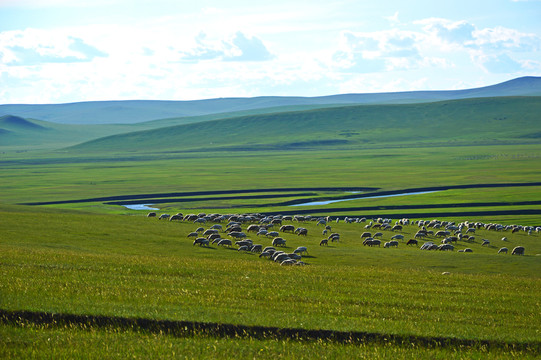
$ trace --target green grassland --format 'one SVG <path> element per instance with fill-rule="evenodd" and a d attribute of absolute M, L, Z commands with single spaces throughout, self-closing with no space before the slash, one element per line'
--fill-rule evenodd
<path fill-rule="evenodd" d="M 315 329 L 360 330 L 377 333 L 492 340 L 522 343 L 541 340 L 541 319 L 538 311 L 541 282 L 539 275 L 541 246 L 540 234 L 488 232 L 479 229 L 474 242 L 459 242 L 458 248 L 471 247 L 474 253 L 427 252 L 401 244 L 396 249 L 370 248 L 361 245 L 360 234 L 365 230 L 361 224 L 333 224 L 333 231 L 341 233 L 341 241 L 320 248 L 321 228 L 312 223 L 297 224 L 309 228 L 308 237 L 284 234 L 290 251 L 301 245 L 309 247 L 308 266 L 285 268 L 252 254 L 215 246 L 208 248 L 194 246 L 185 235 L 195 229 L 195 224 L 165 221 L 139 216 L 101 215 L 55 210 L 35 210 L 24 207 L 2 206 L 2 230 L 0 242 L 0 267 L 3 279 L 11 279 L 0 284 L 0 308 L 5 309 L 150 318 Z M 527 248 L 526 256 L 497 255 L 497 248 L 504 245 L 511 247 L 521 245 Z M 56 337 L 91 337 L 109 338 L 109 333 L 69 335 L 64 330 L 44 330 L 45 334 L 54 331 Z M 22 342 L 20 330 L 8 328 L 2 331 Z M 403 229 L 407 239 L 417 230 L 414 226 Z M 270 246 L 271 239 L 252 237 L 255 241 Z M 493 245 L 482 247 L 480 238 L 488 238 Z M 389 239 L 395 233 L 384 231 L 383 240 Z M 389 351 L 416 351 L 391 347 Z M 508 237 L 507 243 L 500 240 L 503 234 Z"/>
<path fill-rule="evenodd" d="M 194 247 L 186 236 L 196 225 L 145 218 L 146 211 L 136 211 L 102 201 L 79 201 L 91 198 L 198 191 L 247 190 L 260 195 L 278 194 L 277 198 L 232 199 L 220 194 L 208 201 L 192 195 L 187 202 L 156 203 L 160 213 L 225 213 L 313 211 L 320 215 L 400 218 L 402 214 L 421 211 L 426 219 L 464 220 L 540 226 L 540 186 L 512 186 L 541 181 L 540 97 L 474 99 L 427 104 L 354 106 L 234 116 L 224 115 L 187 119 L 172 119 L 137 125 L 53 125 L 35 120 L 4 118 L 0 148 L 0 273 L 0 309 L 100 315 L 380 333 L 535 344 L 528 350 L 482 348 L 428 348 L 398 344 L 345 344 L 245 338 L 234 339 L 200 336 L 176 337 L 122 329 L 80 329 L 31 324 L 1 324 L 0 357 L 118 357 L 135 351 L 139 357 L 173 357 L 173 353 L 192 358 L 213 356 L 307 358 L 321 357 L 392 358 L 534 358 L 539 356 L 541 279 L 541 235 L 478 231 L 473 242 L 460 242 L 454 252 L 425 252 L 401 243 L 397 249 L 363 247 L 359 235 L 365 230 L 361 224 L 332 223 L 342 240 L 320 248 L 321 228 L 308 222 L 309 236 L 286 235 L 288 251 L 300 245 L 309 246 L 308 267 L 283 267 L 254 255 L 220 247 Z M 341 198 L 345 191 L 305 190 L 309 188 L 375 187 L 374 193 L 414 188 L 505 183 L 509 187 L 454 189 L 418 195 L 361 199 L 327 205 L 290 207 L 282 202 L 302 199 Z M 526 256 L 497 255 L 498 247 L 526 246 Z M 21 205 L 27 202 L 61 202 L 42 206 Z M 402 233 L 411 238 L 417 228 L 408 226 Z M 256 189 L 297 188 L 276 193 Z M 270 239 L 253 237 L 255 241 L 270 246 Z M 89 350 L 97 344 L 105 344 L 103 352 Z M 491 247 L 480 246 L 482 237 L 490 240 Z M 473 253 L 456 253 L 456 249 L 473 248 Z M 532 210 L 534 214 L 521 214 L 516 210 Z M 66 146 L 101 137 L 70 148 Z M 477 211 L 474 217 L 464 215 L 467 211 Z M 495 210 L 505 210 L 501 215 L 490 215 Z M 384 241 L 394 234 L 384 231 Z M 435 208 L 415 209 L 429 204 Z"/>
<path fill-rule="evenodd" d="M 3 207 L 0 260 L 2 277 L 11 280 L 0 285 L 0 308 L 6 309 L 151 318 L 315 329 L 358 330 L 380 333 L 528 342 L 541 340 L 541 319 L 538 311 L 541 282 L 539 275 L 541 246 L 540 235 L 500 233 L 478 230 L 475 241 L 459 243 L 458 248 L 471 247 L 475 253 L 427 252 L 401 244 L 397 249 L 363 247 L 359 236 L 365 230 L 361 224 L 333 224 L 333 231 L 341 233 L 341 242 L 320 248 L 321 228 L 312 223 L 301 224 L 310 230 L 307 238 L 284 234 L 290 251 L 301 245 L 308 246 L 310 255 L 304 259 L 309 266 L 285 268 L 255 255 L 215 246 L 208 248 L 194 246 L 185 235 L 195 229 L 195 224 L 164 221 L 138 216 L 80 214 L 56 210 L 38 211 L 22 207 Z M 527 250 L 526 256 L 497 255 L 497 248 L 504 245 L 511 247 L 522 244 Z M 402 233 L 411 238 L 417 227 L 406 227 Z M 253 237 L 255 241 L 270 246 L 270 239 Z M 493 245 L 482 247 L 480 237 L 490 239 Z M 383 240 L 395 234 L 385 230 Z M 501 235 L 506 235 L 509 241 L 501 242 Z M 4 330 L 13 337 L 15 330 Z M 445 271 L 451 272 L 450 276 L 440 275 Z"/>

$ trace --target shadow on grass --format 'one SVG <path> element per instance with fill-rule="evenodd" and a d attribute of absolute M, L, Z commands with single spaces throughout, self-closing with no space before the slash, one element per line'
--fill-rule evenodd
<path fill-rule="evenodd" d="M 399 334 L 389 334 L 354 331 L 344 331 L 270 327 L 266 326 L 195 322 L 191 321 L 181 321 L 94 315 L 57 314 L 41 312 L 0 310 L 0 323 L 24 326 L 30 323 L 42 326 L 53 327 L 78 326 L 85 329 L 92 328 L 102 329 L 109 328 L 118 328 L 180 337 L 193 336 L 209 336 L 229 338 L 247 338 L 280 340 L 289 339 L 300 341 L 327 341 L 339 343 L 373 343 L 385 345 L 391 344 L 401 346 L 418 346 L 426 348 L 450 348 L 460 350 L 466 348 L 501 349 L 507 351 L 523 351 L 535 354 L 541 353 L 541 341 L 534 341 L 516 342 L 501 340 L 468 339 L 452 337 L 440 337 Z"/>

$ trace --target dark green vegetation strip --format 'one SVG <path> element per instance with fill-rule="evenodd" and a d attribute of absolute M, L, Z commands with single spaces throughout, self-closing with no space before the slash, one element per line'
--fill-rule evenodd
<path fill-rule="evenodd" d="M 320 330 L 312 330 L 297 328 L 284 328 L 260 326 L 253 326 L 185 321 L 162 320 L 108 316 L 67 314 L 56 314 L 44 312 L 18 311 L 11 311 L 0 309 L 0 323 L 20 325 L 27 322 L 39 325 L 53 326 L 70 325 L 76 325 L 85 328 L 91 327 L 102 328 L 113 327 L 138 331 L 147 331 L 152 333 L 167 334 L 175 336 L 206 335 L 218 337 L 238 338 L 275 339 L 282 340 L 289 339 L 305 341 L 316 341 L 321 340 L 342 343 L 387 343 L 397 345 L 415 345 L 430 348 L 471 348 L 502 349 L 510 351 L 526 351 L 534 353 L 541 353 L 541 342 L 537 341 L 523 342 L 510 342 L 495 340 L 462 339 L 451 337 L 435 337 L 387 334 L 352 331 Z"/>
<path fill-rule="evenodd" d="M 65 200 L 45 202 L 41 202 L 25 203 L 20 205 L 48 205 L 74 203 L 93 202 L 120 201 L 125 201 L 126 204 L 131 203 L 127 201 L 136 199 L 148 201 L 148 199 L 157 198 L 183 197 L 192 196 L 212 195 L 235 194 L 265 192 L 278 192 L 301 191 L 372 191 L 377 190 L 377 188 L 365 187 L 311 187 L 309 188 L 280 188 L 258 189 L 232 190 L 203 191 L 185 192 L 162 193 L 148 194 L 131 195 L 104 197 L 100 197 L 74 200 Z M 196 201 L 199 199 L 193 199 L 190 201 Z"/>
<path fill-rule="evenodd" d="M 398 214 L 387 214 L 383 211 L 376 217 L 380 216 L 393 219 L 406 218 L 433 218 L 464 217 L 485 216 L 516 215 L 541 215 L 541 209 L 521 209 L 517 210 L 493 210 L 471 211 L 441 212 L 420 212 L 416 213 L 402 212 Z M 343 216 L 355 217 L 360 215 L 358 214 L 343 214 L 341 213 L 352 211 L 357 211 L 357 208 L 330 208 L 328 209 L 320 209 L 300 210 L 268 212 L 264 213 L 267 215 L 279 215 L 310 214 L 333 213 L 339 212 Z M 362 210 L 366 209 L 360 208 Z"/>
<path fill-rule="evenodd" d="M 265 192 L 311 191 L 374 191 L 379 188 L 367 187 L 312 187 L 308 188 L 279 188 L 257 189 L 231 190 L 205 191 L 165 193 L 130 195 L 105 197 L 101 197 L 73 200 L 64 200 L 44 202 L 38 202 L 24 203 L 19 205 L 50 205 L 74 203 L 97 202 L 110 202 L 110 204 L 133 204 L 133 200 L 141 200 L 159 202 L 167 202 L 182 201 L 179 199 L 169 199 L 172 197 L 180 197 L 210 195 L 235 194 Z M 362 194 L 354 194 L 336 197 L 322 197 L 295 200 L 276 204 L 272 206 L 291 205 L 300 204 L 313 201 L 336 200 L 340 200 L 362 198 L 376 196 L 382 196 L 422 192 L 461 189 L 484 188 L 516 187 L 533 186 L 541 186 L 541 182 L 529 182 L 527 183 L 517 183 L 473 184 L 460 185 L 410 188 L 406 189 L 389 191 L 373 192 Z M 203 201 L 221 199 L 225 198 L 201 198 L 197 199 L 190 199 L 190 201 Z M 237 199 L 240 197 L 230 197 L 224 199 Z M 162 198 L 165 200 L 158 200 L 153 198 Z M 289 194 L 293 196 L 297 194 Z"/>
<path fill-rule="evenodd" d="M 290 205 L 296 205 L 311 201 L 332 200 L 360 199 L 369 197 L 380 196 L 385 196 L 423 192 L 440 191 L 449 190 L 464 189 L 487 188 L 515 187 L 534 186 L 541 186 L 541 182 L 530 182 L 526 183 L 498 183 L 472 184 L 445 186 L 424 187 L 410 188 L 399 190 L 383 191 L 361 194 L 353 194 L 337 197 L 330 198 L 304 199 L 275 204 L 275 206 Z"/>

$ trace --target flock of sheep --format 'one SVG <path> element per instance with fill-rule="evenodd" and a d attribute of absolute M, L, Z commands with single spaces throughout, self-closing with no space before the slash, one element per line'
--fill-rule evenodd
<path fill-rule="evenodd" d="M 328 242 L 340 242 L 340 234 L 332 231 L 331 223 L 335 222 L 356 223 L 364 224 L 365 231 L 360 235 L 363 245 L 370 247 L 376 246 L 385 248 L 398 247 L 401 241 L 408 246 L 419 246 L 419 240 L 424 240 L 428 237 L 441 239 L 439 244 L 434 240 L 426 241 L 420 246 L 420 250 L 454 251 L 456 245 L 459 241 L 463 243 L 473 243 L 475 239 L 475 231 L 481 229 L 514 233 L 522 231 L 528 234 L 541 232 L 541 227 L 472 222 L 465 222 L 457 223 L 448 221 L 432 220 L 423 220 L 411 221 L 407 219 L 394 220 L 381 218 L 373 219 L 345 217 L 341 218 L 302 216 L 304 215 L 286 216 L 279 215 L 269 216 L 261 214 L 192 214 L 184 215 L 180 213 L 173 215 L 163 214 L 158 217 L 155 212 L 150 212 L 147 217 L 157 217 L 162 220 L 191 222 L 198 225 L 213 224 L 207 228 L 200 226 L 186 236 L 193 239 L 193 245 L 208 247 L 212 244 L 219 246 L 231 247 L 236 246 L 239 252 L 258 253 L 260 258 L 266 258 L 282 265 L 306 265 L 302 258 L 309 253 L 306 246 L 297 247 L 293 252 L 286 252 L 286 241 L 284 237 L 293 235 L 305 236 L 309 233 L 307 228 L 290 224 L 283 224 L 283 222 L 313 222 L 323 227 L 322 233 L 325 237 L 319 242 L 319 246 L 328 246 Z M 413 237 L 406 241 L 402 233 L 404 226 L 417 225 L 418 229 Z M 272 239 L 270 247 L 255 243 L 247 236 L 251 233 L 260 238 Z M 512 249 L 511 254 L 516 255 L 525 255 L 525 247 L 517 246 Z M 382 241 L 383 231 L 390 231 L 395 233 L 387 242 Z M 502 246 L 497 253 L 508 253 L 509 249 Z M 482 238 L 482 246 L 490 246 L 490 241 Z M 467 253 L 474 252 L 468 247 L 457 251 Z M 505 243 L 508 238 L 504 236 L 501 240 Z"/>

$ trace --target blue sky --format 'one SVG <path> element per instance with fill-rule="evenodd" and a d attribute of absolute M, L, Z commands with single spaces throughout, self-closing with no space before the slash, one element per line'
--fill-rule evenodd
<path fill-rule="evenodd" d="M 224 97 L 246 97 L 272 95 L 316 96 L 333 94 L 420 90 L 462 89 L 494 84 L 521 76 L 541 76 L 541 0 L 482 0 L 426 1 L 422 0 L 336 1 L 260 1 L 88 0 L 0 0 L 0 103 L 60 103 L 81 101 L 139 99 L 184 100 Z"/>

